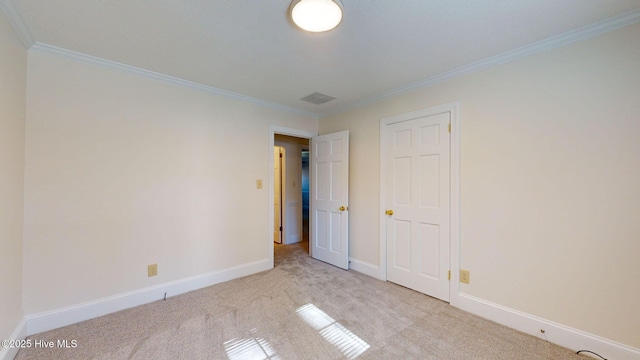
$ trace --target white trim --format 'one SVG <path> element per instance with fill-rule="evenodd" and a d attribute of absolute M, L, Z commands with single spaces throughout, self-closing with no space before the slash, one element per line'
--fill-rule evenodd
<path fill-rule="evenodd" d="M 26 338 L 27 334 L 27 324 L 25 319 L 23 318 L 18 325 L 11 335 L 6 340 L 22 340 Z M 14 359 L 18 352 L 20 348 L 8 348 L 0 347 L 0 360 L 10 360 Z M 0 339 L 1 341 L 6 339 Z"/>
<path fill-rule="evenodd" d="M 380 277 L 380 268 L 379 266 L 362 261 L 353 258 L 349 258 L 349 269 L 372 277 L 381 280 L 385 280 Z"/>
<path fill-rule="evenodd" d="M 318 135 L 318 132 L 315 132 L 304 130 L 275 125 L 270 125 L 270 128 L 273 135 L 277 134 L 282 135 L 295 137 L 309 139 L 313 137 Z"/>
<path fill-rule="evenodd" d="M 146 78 L 169 84 L 176 85 L 197 90 L 208 93 L 251 103 L 274 109 L 283 112 L 306 116 L 316 119 L 318 118 L 317 114 L 259 99 L 207 85 L 155 72 L 148 70 L 101 58 L 42 43 L 36 41 L 30 49 L 32 51 L 64 58 L 80 62 L 109 68 L 129 73 Z"/>
<path fill-rule="evenodd" d="M 460 120 L 460 102 L 448 104 L 451 112 L 450 155 L 450 259 L 451 279 L 459 279 L 460 257 L 460 170 L 461 130 L 462 128 Z M 459 281 L 450 281 L 450 294 L 449 303 L 454 306 L 457 306 L 459 299 Z"/>
<path fill-rule="evenodd" d="M 383 281 L 387 281 L 387 268 L 386 264 L 387 260 L 386 221 L 385 213 L 386 209 L 384 202 L 386 198 L 386 176 L 383 175 L 386 173 L 385 161 L 382 160 L 387 151 L 386 141 L 384 141 L 385 135 L 384 128 L 386 127 L 385 118 L 380 119 L 379 138 L 380 144 L 379 148 L 378 161 L 380 170 L 379 177 L 379 258 L 378 262 L 379 266 L 379 273 L 378 277 Z"/>
<path fill-rule="evenodd" d="M 530 44 L 466 65 L 416 81 L 353 104 L 328 112 L 318 114 L 319 118 L 323 118 L 338 113 L 342 112 L 384 99 L 410 92 L 414 90 L 428 87 L 454 79 L 468 74 L 477 72 L 508 63 L 545 51 L 599 35 L 614 30 L 640 22 L 640 10 L 633 10 L 605 20 Z"/>
<path fill-rule="evenodd" d="M 450 266 L 452 279 L 457 279 L 460 260 L 460 229 L 460 134 L 461 128 L 459 110 L 461 102 L 453 102 L 414 111 L 380 119 L 380 152 L 379 156 L 380 170 L 380 185 L 379 234 L 380 238 L 378 279 L 387 280 L 386 266 L 387 262 L 386 219 L 384 203 L 386 196 L 386 171 L 383 157 L 387 152 L 384 133 L 387 125 L 407 120 L 446 112 L 450 113 L 451 132 L 450 137 Z M 456 306 L 458 302 L 459 282 L 450 280 L 449 291 L 449 304 Z"/>
<path fill-rule="evenodd" d="M 497 304 L 467 294 L 459 293 L 459 308 L 461 309 L 511 328 L 543 339 L 575 351 L 582 350 L 588 350 L 593 351 L 608 359 L 627 360 L 640 360 L 640 350 L 614 341 L 557 323 Z M 540 333 L 542 328 L 545 333 Z"/>
<path fill-rule="evenodd" d="M 166 293 L 167 297 L 174 296 L 220 283 L 241 277 L 246 276 L 270 269 L 268 259 L 261 260 L 221 270 L 191 277 L 108 297 L 45 312 L 26 316 L 27 326 L 27 335 L 31 335 L 91 319 L 126 309 L 164 299 Z"/>
<path fill-rule="evenodd" d="M 5 14 L 9 22 L 21 40 L 27 50 L 35 43 L 31 35 L 29 30 L 13 4 L 10 0 L 0 0 L 0 8 Z"/>
<path fill-rule="evenodd" d="M 275 145 L 275 141 L 274 137 L 277 134 L 309 139 L 319 134 L 319 133 L 276 125 L 270 125 L 269 128 L 268 141 L 269 147 L 267 151 L 269 168 L 268 173 L 268 202 L 269 226 L 267 247 L 268 259 L 271 269 L 274 265 L 273 226 L 274 223 L 274 160 L 273 149 Z"/>

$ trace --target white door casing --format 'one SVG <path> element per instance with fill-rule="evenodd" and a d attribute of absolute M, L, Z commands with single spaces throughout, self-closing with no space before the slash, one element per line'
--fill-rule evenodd
<path fill-rule="evenodd" d="M 381 159 L 385 173 L 381 175 L 384 196 L 381 200 L 386 212 L 383 222 L 384 233 L 386 237 L 386 276 L 388 280 L 449 302 L 450 292 L 450 285 L 448 277 L 450 266 L 450 145 L 449 126 L 451 119 L 451 112 L 426 110 L 385 119 L 381 124 L 382 150 Z"/>
<path fill-rule="evenodd" d="M 335 133 L 317 136 L 311 139 L 310 164 L 310 245 L 312 257 L 347 270 L 349 266 L 348 253 L 348 208 L 349 134 L 348 130 Z"/>

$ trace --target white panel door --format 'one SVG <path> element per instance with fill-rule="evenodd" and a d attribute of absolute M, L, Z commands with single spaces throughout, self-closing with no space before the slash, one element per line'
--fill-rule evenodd
<path fill-rule="evenodd" d="M 387 262 L 387 279 L 391 281 L 445 301 L 449 301 L 449 284 L 448 275 L 450 256 L 450 141 L 448 128 L 451 116 L 449 112 L 422 116 L 411 113 L 384 127 L 384 175 L 386 218 Z"/>
<path fill-rule="evenodd" d="M 310 164 L 310 173 L 312 181 L 310 183 L 310 213 L 311 217 L 310 246 L 312 257 L 344 269 L 348 269 L 348 181 L 349 159 L 349 131 L 343 131 L 335 133 L 318 136 L 311 139 Z"/>

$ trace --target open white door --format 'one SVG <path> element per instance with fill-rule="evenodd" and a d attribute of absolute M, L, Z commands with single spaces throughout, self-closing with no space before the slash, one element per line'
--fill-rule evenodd
<path fill-rule="evenodd" d="M 349 131 L 340 132 L 313 137 L 311 143 L 310 175 L 312 180 L 310 184 L 310 227 L 310 245 L 312 257 L 347 270 L 349 266 L 348 253 L 348 188 L 349 156 Z"/>

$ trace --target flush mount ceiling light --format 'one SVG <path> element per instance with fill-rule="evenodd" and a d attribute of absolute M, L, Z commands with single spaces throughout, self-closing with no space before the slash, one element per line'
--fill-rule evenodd
<path fill-rule="evenodd" d="M 342 5 L 339 0 L 294 0 L 290 7 L 290 12 L 293 22 L 299 27 L 304 30 L 312 32 L 322 32 L 330 30 L 336 27 L 342 21 Z"/>

